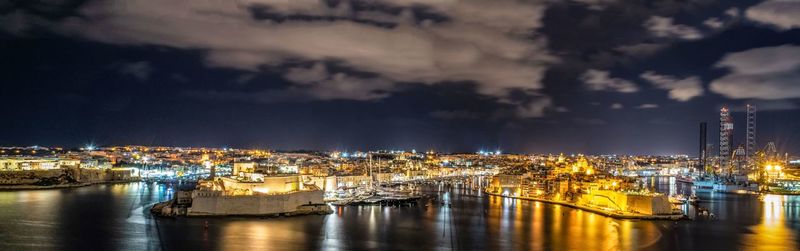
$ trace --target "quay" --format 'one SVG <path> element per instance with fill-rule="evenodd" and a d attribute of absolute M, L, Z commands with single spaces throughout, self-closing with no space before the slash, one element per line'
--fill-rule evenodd
<path fill-rule="evenodd" d="M 113 184 L 134 183 L 141 182 L 137 179 L 133 179 L 129 180 L 121 180 L 107 181 L 85 182 L 65 184 L 43 185 L 0 185 L 0 191 L 10 191 L 33 190 L 38 190 L 61 189 L 76 188 L 104 184 Z"/>
<path fill-rule="evenodd" d="M 93 185 L 93 183 L 77 183 L 73 184 L 67 184 L 47 185 L 43 186 L 37 185 L 4 185 L 0 186 L 0 191 L 5 191 L 28 190 L 44 190 L 53 189 L 74 188 L 83 187 Z"/>
<path fill-rule="evenodd" d="M 88 186 L 98 184 L 106 184 L 136 182 L 141 180 L 132 169 L 124 168 L 105 168 L 101 169 L 93 168 L 74 167 L 57 168 L 42 170 L 4 170 L 0 171 L 0 190 L 34 190 L 51 189 L 74 188 Z"/>
<path fill-rule="evenodd" d="M 485 190 L 484 193 L 492 196 L 533 201 L 541 202 L 559 205 L 582 210 L 602 215 L 608 217 L 619 219 L 653 220 L 670 220 L 674 221 L 681 220 L 689 220 L 688 216 L 681 214 L 654 215 L 640 214 L 629 212 L 612 211 L 563 201 L 558 201 L 532 197 L 520 196 L 505 195 Z"/>

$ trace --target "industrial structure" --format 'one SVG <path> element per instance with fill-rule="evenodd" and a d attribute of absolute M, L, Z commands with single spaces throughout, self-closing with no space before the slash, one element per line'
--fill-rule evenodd
<path fill-rule="evenodd" d="M 753 158 L 757 150 L 756 135 L 756 106 L 748 104 L 746 111 L 747 120 L 746 129 L 746 140 L 745 151 L 746 153 L 745 158 L 748 165 L 753 165 Z"/>
<path fill-rule="evenodd" d="M 699 151 L 698 171 L 699 169 L 700 171 L 701 172 L 705 172 L 707 156 L 707 123 L 705 122 L 701 122 L 700 125 Z"/>
<path fill-rule="evenodd" d="M 730 115 L 730 111 L 727 106 L 723 106 L 720 110 L 720 124 L 719 147 L 719 167 L 722 172 L 731 172 L 730 158 L 731 154 L 731 143 L 733 134 L 733 130 L 734 126 L 732 118 Z"/>
<path fill-rule="evenodd" d="M 723 106 L 720 110 L 719 153 L 719 172 L 731 175 L 743 175 L 754 168 L 756 164 L 755 156 L 758 150 L 756 139 L 756 114 L 757 110 L 755 105 L 746 104 L 746 115 L 745 144 L 734 148 L 733 143 L 734 137 L 734 121 L 727 106 Z M 701 123 L 701 138 L 703 135 Z"/>

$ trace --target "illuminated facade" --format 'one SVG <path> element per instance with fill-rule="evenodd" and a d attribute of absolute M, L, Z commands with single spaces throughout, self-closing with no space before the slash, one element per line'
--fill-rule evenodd
<path fill-rule="evenodd" d="M 35 159 L 19 158 L 8 158 L 4 159 L 0 159 L 0 171 L 17 171 L 40 170 L 49 170 L 56 169 L 60 168 L 59 160 L 55 159 L 51 159 L 39 158 Z"/>

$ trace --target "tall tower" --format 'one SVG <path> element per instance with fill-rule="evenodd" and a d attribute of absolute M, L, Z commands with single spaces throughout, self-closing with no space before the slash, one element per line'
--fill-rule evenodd
<path fill-rule="evenodd" d="M 699 154 L 699 169 L 700 173 L 705 171 L 707 155 L 707 124 L 706 122 L 702 122 L 700 123 Z"/>
<path fill-rule="evenodd" d="M 723 106 L 720 111 L 720 128 L 719 151 L 719 165 L 722 172 L 730 172 L 731 142 L 733 134 L 733 130 L 734 126 L 732 118 L 731 118 L 729 109 L 725 106 Z"/>
<path fill-rule="evenodd" d="M 757 150 L 756 141 L 756 106 L 748 104 L 746 112 L 747 112 L 746 142 L 745 149 L 746 153 L 745 157 L 747 162 L 751 161 L 753 156 Z"/>

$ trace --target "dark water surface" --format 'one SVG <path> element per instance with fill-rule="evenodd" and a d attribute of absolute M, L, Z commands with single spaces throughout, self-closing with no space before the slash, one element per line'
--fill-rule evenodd
<path fill-rule="evenodd" d="M 56 190 L 0 192 L 0 250 L 175 250 L 441 250 L 445 249 L 468 250 L 800 250 L 800 198 L 788 196 L 765 196 L 698 193 L 705 206 L 718 216 L 718 220 L 700 220 L 679 222 L 619 220 L 557 205 L 487 196 L 463 189 L 431 187 L 429 192 L 438 196 L 440 200 L 415 207 L 402 208 L 373 206 L 336 208 L 334 214 L 323 216 L 307 216 L 280 218 L 196 218 L 156 219 L 148 214 L 149 205 L 170 198 L 171 192 L 165 186 L 141 183 L 131 183 Z M 662 178 L 649 180 L 653 189 L 665 192 L 692 193 L 689 186 Z M 440 201 L 449 201 L 451 206 L 442 206 Z"/>

